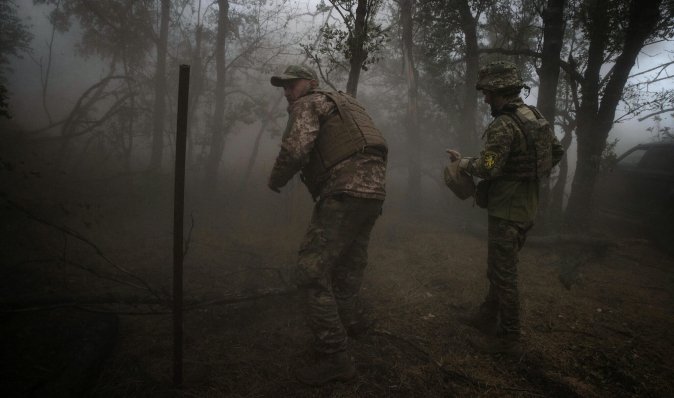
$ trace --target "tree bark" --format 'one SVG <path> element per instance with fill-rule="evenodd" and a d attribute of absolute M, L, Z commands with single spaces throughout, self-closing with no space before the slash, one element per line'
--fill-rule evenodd
<path fill-rule="evenodd" d="M 229 23 L 228 16 L 229 4 L 228 0 L 218 0 L 219 9 L 218 14 L 218 22 L 215 53 L 216 67 L 216 75 L 215 98 L 211 138 L 211 146 L 205 170 L 205 188 L 208 193 L 212 193 L 215 189 L 219 166 L 224 149 L 224 142 L 227 130 L 224 125 L 226 67 L 225 60 L 226 38 Z"/>
<path fill-rule="evenodd" d="M 187 163 L 188 167 L 193 163 L 193 155 L 194 145 L 193 134 L 190 134 L 189 131 L 195 131 L 194 127 L 196 124 L 196 111 L 198 107 L 199 99 L 201 97 L 203 89 L 203 74 L 202 56 L 203 26 L 201 20 L 201 4 L 200 2 L 197 10 L 198 16 L 197 24 L 195 28 L 195 46 L 191 58 L 191 77 L 190 75 L 191 86 L 189 92 L 188 122 L 189 126 L 188 131 Z"/>
<path fill-rule="evenodd" d="M 608 20 L 602 16 L 608 0 L 601 0 L 596 2 L 590 11 L 590 42 L 588 50 L 588 60 L 581 87 L 582 100 L 577 113 L 577 164 L 570 197 L 565 218 L 567 224 L 571 225 L 584 215 L 588 217 L 589 202 L 596 173 L 592 170 L 598 170 L 600 158 L 604 143 L 600 132 L 596 130 L 596 120 L 599 104 L 600 70 L 603 63 L 604 53 L 608 39 Z"/>
<path fill-rule="evenodd" d="M 415 5 L 415 0 L 402 0 L 400 4 L 400 14 L 402 30 L 402 46 L 404 69 L 407 85 L 407 107 L 405 120 L 408 146 L 408 155 L 409 159 L 408 168 L 408 205 L 411 207 L 418 207 L 419 199 L 422 197 L 421 192 L 421 161 L 420 157 L 421 139 L 418 126 L 418 96 L 417 73 L 414 60 L 413 25 L 413 17 Z"/>
<path fill-rule="evenodd" d="M 609 27 L 604 14 L 606 8 L 603 0 L 596 3 L 592 9 L 592 21 L 588 63 L 582 88 L 582 102 L 578 114 L 578 159 L 566 216 L 566 224 L 572 228 L 583 228 L 591 214 L 592 196 L 598 173 L 602 154 L 609 132 L 613 125 L 616 108 L 620 100 L 626 81 L 639 53 L 660 19 L 660 8 L 662 0 L 632 0 L 630 4 L 629 20 L 621 53 L 617 58 L 611 74 L 603 92 L 603 97 L 599 101 L 600 73 L 609 32 Z"/>
<path fill-rule="evenodd" d="M 458 147 L 463 148 L 464 151 L 472 152 L 477 149 L 479 140 L 476 131 L 476 117 L 478 92 L 475 88 L 477 81 L 477 77 L 479 66 L 478 39 L 477 30 L 477 18 L 472 14 L 468 0 L 463 0 L 458 2 L 458 7 L 461 20 L 461 28 L 464 35 L 466 48 L 465 53 L 465 79 L 460 126 Z"/>
<path fill-rule="evenodd" d="M 548 0 L 547 6 L 543 13 L 544 33 L 541 67 L 538 72 L 540 80 L 537 107 L 546 119 L 554 126 L 556 114 L 556 103 L 560 69 L 560 57 L 564 35 L 564 9 L 566 5 L 566 0 Z M 536 223 L 544 230 L 549 228 L 548 209 L 551 200 L 550 183 L 549 177 L 541 181 L 539 208 Z M 558 181 L 559 185 L 564 186 L 564 181 Z M 566 172 L 563 177 L 566 178 Z"/>
<path fill-rule="evenodd" d="M 564 19 L 564 9 L 566 5 L 566 0 L 549 0 L 543 15 L 544 29 L 544 37 L 541 67 L 539 71 L 540 82 L 537 105 L 538 109 L 550 123 L 554 123 L 556 112 L 556 102 L 557 92 L 560 70 L 560 57 L 563 41 L 565 28 Z"/>
<path fill-rule="evenodd" d="M 354 28 L 349 39 L 349 45 L 351 53 L 349 77 L 347 83 L 347 93 L 355 97 L 357 96 L 357 90 L 361 69 L 367 57 L 367 51 L 363 48 L 367 35 L 367 27 L 366 16 L 368 12 L 367 0 L 358 0 Z"/>
<path fill-rule="evenodd" d="M 565 134 L 561 141 L 562 146 L 564 147 L 565 153 L 559 165 L 559 172 L 557 182 L 550 192 L 550 199 L 547 214 L 548 224 L 558 227 L 561 223 L 562 219 L 566 182 L 568 174 L 568 158 L 567 154 L 572 140 L 572 132 L 574 128 L 572 127 L 565 130 Z"/>
<path fill-rule="evenodd" d="M 154 88 L 155 96 L 154 101 L 152 147 L 149 170 L 160 170 L 163 156 L 163 142 L 164 124 L 166 105 L 166 65 L 169 21 L 170 13 L 170 0 L 161 0 L 160 32 L 157 44 L 157 62 L 154 81 Z"/>

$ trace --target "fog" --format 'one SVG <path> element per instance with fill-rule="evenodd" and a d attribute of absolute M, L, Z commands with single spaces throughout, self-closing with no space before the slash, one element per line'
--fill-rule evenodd
<path fill-rule="evenodd" d="M 275 108 L 277 114 L 262 134 L 255 164 L 256 177 L 246 183 L 257 191 L 264 189 L 267 175 L 279 150 L 280 135 L 285 124 L 285 99 L 282 98 L 282 90 L 268 84 L 272 72 L 279 72 L 288 64 L 304 62 L 305 56 L 297 44 L 313 40 L 326 15 L 293 17 L 282 35 L 289 43 L 281 44 L 285 50 L 254 70 L 232 72 L 232 80 L 246 79 L 237 81 L 231 91 L 248 90 L 254 96 L 253 101 L 267 101 L 269 109 Z M 46 74 L 52 26 L 48 23 L 48 16 L 53 7 L 47 5 L 33 5 L 31 1 L 17 2 L 20 17 L 29 22 L 33 36 L 32 53 L 12 60 L 12 73 L 7 84 L 11 94 L 11 126 L 29 131 L 38 130 L 50 123 L 47 114 L 42 106 L 42 80 Z M 53 122 L 65 118 L 87 89 L 110 73 L 105 61 L 94 55 L 82 56 L 80 40 L 83 32 L 75 19 L 66 33 L 56 32 L 52 47 L 52 57 L 45 102 Z M 391 192 L 386 204 L 402 211 L 405 196 L 404 186 L 396 189 L 396 185 L 405 185 L 406 157 L 404 153 L 405 138 L 396 120 L 390 118 L 403 110 L 403 88 L 398 81 L 384 87 L 376 70 L 362 75 L 361 100 L 367 105 L 375 120 L 384 131 L 393 148 L 392 151 L 401 155 L 392 157 L 389 164 L 389 189 Z M 242 175 L 252 153 L 261 122 L 254 115 L 230 124 L 219 169 L 227 182 L 219 185 L 223 195 L 236 195 L 238 185 L 234 182 L 245 177 Z M 454 145 L 445 127 L 439 124 L 432 126 L 429 135 L 440 139 L 429 139 L 423 144 L 434 150 L 423 157 L 430 166 L 424 179 L 424 188 L 429 191 L 422 196 L 424 207 L 429 209 L 414 209 L 414 212 L 446 211 L 450 202 L 453 207 L 451 194 L 443 185 L 441 177 L 445 160 L 444 148 Z M 175 104 L 177 94 L 177 67 L 167 71 L 167 82 L 172 87 L 169 89 L 165 127 L 169 137 L 175 133 Z M 148 148 L 150 144 L 143 133 L 137 139 L 132 168 L 140 172 L 147 165 L 148 155 L 143 148 Z M 206 130 L 207 113 L 200 116 L 188 134 L 196 140 L 206 141 L 210 132 Z M 315 13 L 315 4 L 270 3 L 270 8 L 280 5 L 287 8 L 285 13 Z M 389 107 L 380 107 L 388 103 L 380 100 L 381 90 L 398 97 Z M 199 177 L 198 165 L 188 165 L 194 173 L 187 178 L 195 188 Z M 307 194 L 297 178 L 291 189 L 301 191 L 298 196 Z M 274 34 L 264 39 L 271 45 L 279 40 Z M 187 59 L 173 59 L 172 64 L 189 63 Z M 204 149 L 195 149 L 194 156 L 204 156 Z M 167 144 L 164 149 L 170 157 L 174 149 Z M 170 172 L 170 159 L 166 159 L 165 172 Z M 343 86 L 346 82 L 343 74 L 337 77 Z M 207 3 L 203 3 L 201 13 L 205 15 Z M 201 106 L 196 114 L 209 111 Z M 230 106 L 236 106 L 241 97 L 235 99 Z M 237 185 L 237 188 L 228 192 L 230 184 Z M 51 134 L 58 134 L 58 127 L 51 129 Z M 147 55 L 153 58 L 152 49 L 148 49 Z M 236 48 L 229 57 L 237 57 Z M 102 164 L 82 166 L 86 169 Z M 390 63 L 383 67 L 398 68 Z M 78 173 L 83 170 L 61 170 Z M 194 23 L 194 14 L 187 23 Z M 49 130 L 41 135 L 50 136 Z"/>
<path fill-rule="evenodd" d="M 667 396 L 674 388 L 673 338 L 671 226 L 663 226 L 672 215 L 647 195 L 671 195 L 671 180 L 639 186 L 637 216 L 617 214 L 616 205 L 633 203 L 616 197 L 626 193 L 614 159 L 640 143 L 669 142 L 674 122 L 672 111 L 639 121 L 640 117 L 671 107 L 671 96 L 656 104 L 652 97 L 673 91 L 674 46 L 668 38 L 644 46 L 636 59 L 606 142 L 616 146 L 601 163 L 594 192 L 586 198 L 589 212 L 580 229 L 565 215 L 579 159 L 577 130 L 573 128 L 564 168 L 554 167 L 550 183 L 541 184 L 541 208 L 531 230 L 524 229 L 515 266 L 526 355 L 514 361 L 481 353 L 468 343 L 477 331 L 463 320 L 479 306 L 488 290 L 488 215 L 472 199 L 458 200 L 444 183 L 443 170 L 450 163 L 445 149 L 459 149 L 465 157 L 479 155 L 482 133 L 491 121 L 490 109 L 478 92 L 475 114 L 466 126 L 466 78 L 465 33 L 444 2 L 414 2 L 414 71 L 406 63 L 400 10 L 407 1 L 378 1 L 369 45 L 357 85 L 357 96 L 388 142 L 385 202 L 371 235 L 360 298 L 377 323 L 364 337 L 348 337 L 348 349 L 357 371 L 356 379 L 311 389 L 296 381 L 295 370 L 309 362 L 312 335 L 306 322 L 303 292 L 297 288 L 298 253 L 317 205 L 297 174 L 278 194 L 267 187 L 288 117 L 283 89 L 271 86 L 269 78 L 291 64 L 306 64 L 321 73 L 320 88 L 347 90 L 351 50 L 335 46 L 345 29 L 343 17 L 360 2 L 304 1 L 170 1 L 164 75 L 160 63 L 162 1 L 17 1 L 7 3 L 31 36 L 28 50 L 3 50 L 0 77 L 10 117 L 0 116 L 0 195 L 3 223 L 0 310 L 7 321 L 1 329 L 7 358 L 1 390 L 12 396 L 298 396 L 302 397 L 439 396 Z M 480 7 L 468 1 L 468 11 L 477 15 L 478 44 L 482 49 L 507 48 L 503 53 L 479 52 L 479 64 L 502 58 L 522 66 L 529 89 L 522 96 L 528 105 L 538 104 L 540 59 L 515 53 L 526 46 L 541 51 L 542 20 L 530 1 Z M 190 65 L 183 247 L 174 248 L 174 184 L 179 66 Z M 181 385 L 176 384 L 174 301 L 176 252 L 184 253 Z M 579 112 L 570 95 L 570 78 L 564 69 L 559 84 L 556 135 L 561 140 Z M 566 34 L 561 58 L 585 53 L 583 30 Z M 219 10 L 229 7 L 222 52 L 217 51 Z M 613 52 L 602 66 L 602 78 L 608 81 L 617 58 Z M 445 17 L 456 25 L 433 30 Z"/>

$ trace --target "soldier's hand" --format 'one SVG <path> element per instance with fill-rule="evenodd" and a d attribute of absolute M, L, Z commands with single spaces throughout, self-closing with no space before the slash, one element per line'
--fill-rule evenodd
<path fill-rule="evenodd" d="M 461 159 L 461 153 L 453 149 L 446 149 L 446 152 L 449 154 L 451 162 L 452 161 L 456 161 L 460 159 Z"/>

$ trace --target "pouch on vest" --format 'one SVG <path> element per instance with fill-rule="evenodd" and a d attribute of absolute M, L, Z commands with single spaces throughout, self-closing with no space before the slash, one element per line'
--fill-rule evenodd
<path fill-rule="evenodd" d="M 490 188 L 491 184 L 491 180 L 486 180 L 486 179 L 479 182 L 476 187 L 475 194 L 475 202 L 479 208 L 488 208 L 488 192 Z"/>

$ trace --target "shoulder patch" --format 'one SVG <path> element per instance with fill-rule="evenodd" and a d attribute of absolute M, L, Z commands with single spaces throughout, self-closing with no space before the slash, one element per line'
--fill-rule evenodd
<path fill-rule="evenodd" d="M 488 170 L 490 170 L 495 166 L 497 157 L 497 154 L 491 151 L 486 151 L 483 155 L 483 160 L 484 168 Z"/>

